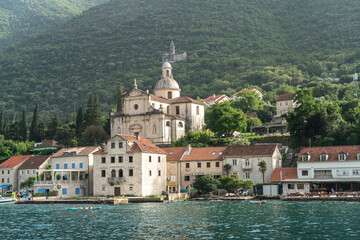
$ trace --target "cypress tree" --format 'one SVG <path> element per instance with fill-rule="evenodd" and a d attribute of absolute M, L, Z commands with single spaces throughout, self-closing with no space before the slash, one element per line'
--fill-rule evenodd
<path fill-rule="evenodd" d="M 3 134 L 5 138 L 5 139 L 9 139 L 9 133 L 10 129 L 9 120 L 6 116 L 6 118 L 4 122 L 3 130 Z"/>
<path fill-rule="evenodd" d="M 101 124 L 101 113 L 100 106 L 99 102 L 98 97 L 95 97 L 91 96 L 88 101 L 88 102 L 85 115 L 84 118 L 84 129 L 89 126 L 93 125 L 97 126 L 97 125 Z"/>
<path fill-rule="evenodd" d="M 77 112 L 76 118 L 75 133 L 76 136 L 79 136 L 80 134 L 83 122 L 83 118 L 82 107 L 80 107 Z"/>
<path fill-rule="evenodd" d="M 48 139 L 54 139 L 54 138 L 56 135 L 58 131 L 58 129 L 61 125 L 60 119 L 58 114 L 56 114 L 52 121 L 49 125 L 48 132 Z"/>
<path fill-rule="evenodd" d="M 96 125 L 96 126 L 101 124 L 101 110 L 99 100 L 97 96 L 96 96 L 94 100 L 93 109 L 93 116 L 94 120 L 93 122 L 94 124 L 92 125 Z"/>
<path fill-rule="evenodd" d="M 39 122 L 38 104 L 36 104 L 34 111 L 33 117 L 30 129 L 30 133 L 29 140 L 37 142 L 42 140 L 39 135 L 39 131 L 38 124 L 39 126 L 38 120 Z"/>
<path fill-rule="evenodd" d="M 123 110 L 123 86 L 121 83 L 118 91 L 117 106 L 117 112 L 122 112 Z"/>
<path fill-rule="evenodd" d="M 20 123 L 21 127 L 20 125 L 21 131 L 20 129 L 21 133 L 21 140 L 25 142 L 27 139 L 27 121 L 26 112 L 25 108 L 23 109 L 22 118 Z"/>
<path fill-rule="evenodd" d="M 92 122 L 92 115 L 93 103 L 94 101 L 93 96 L 90 96 L 88 100 L 88 101 L 85 114 L 84 119 L 84 129 L 88 126 L 93 125 L 91 124 Z"/>

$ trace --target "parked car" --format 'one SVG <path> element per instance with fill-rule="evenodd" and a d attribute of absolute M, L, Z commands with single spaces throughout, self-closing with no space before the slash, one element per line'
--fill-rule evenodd
<path fill-rule="evenodd" d="M 233 193 L 232 193 L 227 193 L 226 192 L 225 197 L 233 197 L 237 195 Z"/>

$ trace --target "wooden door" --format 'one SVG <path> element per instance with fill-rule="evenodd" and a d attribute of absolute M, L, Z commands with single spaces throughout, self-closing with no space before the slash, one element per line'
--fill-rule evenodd
<path fill-rule="evenodd" d="M 114 196 L 121 196 L 121 188 L 119 187 L 115 187 L 114 190 Z"/>

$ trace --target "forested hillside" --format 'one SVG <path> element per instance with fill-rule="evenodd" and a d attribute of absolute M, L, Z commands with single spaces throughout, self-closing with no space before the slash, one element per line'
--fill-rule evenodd
<path fill-rule="evenodd" d="M 58 24 L 60 24 L 74 16 L 80 14 L 85 10 L 98 4 L 106 2 L 108 0 L 53 0 L 49 1 L 39 0 L 0 0 L 0 52 L 8 47 L 38 34 Z"/>
<path fill-rule="evenodd" d="M 170 40 L 174 40 L 177 53 L 188 52 L 188 62 L 173 63 L 174 78 L 179 82 L 183 95 L 205 98 L 214 93 L 224 93 L 231 94 L 244 87 L 255 86 L 265 94 L 265 100 L 273 102 L 278 94 L 294 92 L 296 87 L 314 87 L 314 95 L 320 97 L 349 100 L 353 98 L 354 88 L 349 86 L 354 65 L 360 57 L 360 38 L 356 34 L 360 29 L 359 18 L 360 2 L 355 0 L 342 1 L 330 0 L 307 1 L 301 0 L 184 0 L 180 1 L 168 0 L 115 0 L 93 8 L 44 34 L 8 49 L 0 57 L 0 110 L 5 110 L 8 116 L 20 111 L 24 105 L 30 110 L 37 102 L 42 115 L 53 116 L 55 112 L 64 117 L 68 117 L 92 95 L 98 95 L 103 111 L 107 111 L 115 106 L 117 89 L 120 83 L 125 84 L 125 90 L 129 90 L 135 77 L 140 88 L 152 90 L 161 73 L 161 52 L 168 50 Z"/>

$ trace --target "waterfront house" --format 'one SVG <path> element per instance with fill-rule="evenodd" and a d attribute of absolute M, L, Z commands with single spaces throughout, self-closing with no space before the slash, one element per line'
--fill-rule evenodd
<path fill-rule="evenodd" d="M 182 158 L 186 150 L 186 147 L 168 147 L 166 148 L 161 148 L 166 152 L 166 156 L 167 182 L 167 191 L 170 193 L 177 193 L 181 190 L 180 185 L 180 171 L 179 162 Z"/>
<path fill-rule="evenodd" d="M 32 156 L 30 155 L 24 155 L 20 156 L 14 156 L 7 160 L 1 164 L 0 165 L 0 178 L 1 182 L 0 189 L 1 192 L 13 191 L 17 191 L 18 189 L 18 169 L 24 161 L 25 161 Z"/>
<path fill-rule="evenodd" d="M 39 172 L 39 169 L 46 169 L 47 164 L 50 167 L 48 164 L 50 157 L 49 155 L 40 155 L 38 156 L 32 156 L 23 162 L 23 163 L 18 169 L 18 180 L 19 178 L 18 185 L 18 190 L 22 190 L 20 186 L 22 182 L 28 181 L 29 177 L 37 177 Z"/>
<path fill-rule="evenodd" d="M 194 181 L 200 177 L 207 174 L 211 175 L 215 179 L 222 177 L 223 161 L 223 154 L 227 147 L 212 147 L 192 148 L 189 144 L 183 156 L 179 162 L 179 169 L 180 177 L 179 175 L 181 189 L 189 189 Z"/>
<path fill-rule="evenodd" d="M 166 189 L 166 155 L 165 151 L 155 145 L 150 141 L 145 138 L 139 136 L 115 135 L 107 141 L 105 146 L 94 154 L 94 195 L 107 195 L 116 196 L 125 195 L 136 196 L 161 195 Z"/>
<path fill-rule="evenodd" d="M 101 148 L 97 146 L 91 146 L 89 147 L 81 147 L 63 148 L 52 155 L 49 162 L 51 165 L 51 169 L 39 169 L 39 175 L 40 179 L 34 183 L 35 192 L 58 191 L 58 198 L 66 198 L 92 195 L 93 191 L 93 153 Z"/>
<path fill-rule="evenodd" d="M 276 168 L 273 173 L 271 177 L 271 183 L 277 183 L 282 184 L 282 187 L 283 195 L 286 196 L 290 194 L 294 194 L 301 191 L 302 192 L 308 191 L 308 189 L 309 185 L 306 185 L 300 181 L 298 183 L 297 168 Z"/>
<path fill-rule="evenodd" d="M 263 179 L 262 172 L 259 170 L 258 163 L 263 160 L 267 163 L 267 169 L 264 176 L 265 183 L 269 183 L 273 170 L 282 166 L 282 157 L 277 145 L 278 144 L 258 144 L 260 145 L 240 146 L 228 146 L 223 154 L 224 162 L 223 164 L 229 164 L 231 167 L 229 171 L 230 174 L 237 174 L 239 177 L 239 179 L 247 180 L 251 180 L 255 184 L 259 183 L 263 183 Z"/>

